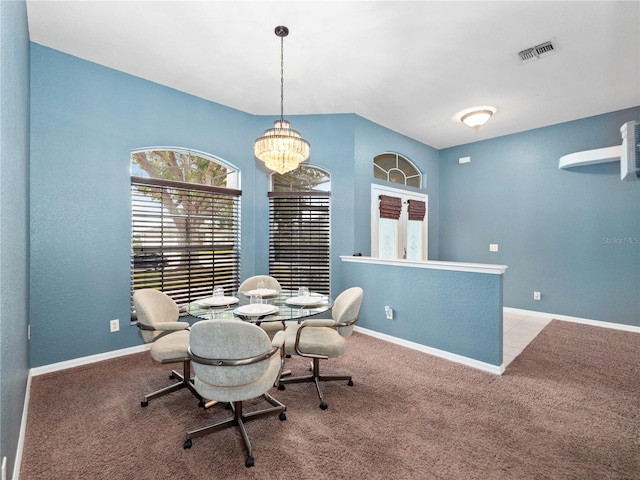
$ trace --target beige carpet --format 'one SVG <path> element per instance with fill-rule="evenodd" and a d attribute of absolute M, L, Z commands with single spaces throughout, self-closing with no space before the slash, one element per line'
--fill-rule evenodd
<path fill-rule="evenodd" d="M 33 378 L 20 480 L 119 479 L 493 479 L 517 480 L 524 479 L 640 479 L 640 338 L 638 334 L 562 322 L 552 321 L 500 377 L 359 334 L 350 338 L 346 355 L 323 362 L 324 372 L 353 372 L 355 385 L 349 388 L 343 381 L 324 385 L 329 410 L 321 411 L 313 384 L 288 385 L 285 391 L 273 390 L 273 395 L 287 405 L 287 421 L 281 422 L 275 415 L 246 424 L 254 447 L 255 467 L 246 469 L 240 435 L 235 428 L 194 439 L 191 450 L 182 449 L 185 431 L 216 421 L 229 413 L 222 408 L 200 411 L 194 398 L 185 390 L 150 402 L 148 408 L 140 408 L 141 395 L 168 384 L 168 368 L 153 362 L 147 354 L 138 354 Z M 295 357 L 288 364 L 297 374 L 306 371 L 307 362 Z"/>

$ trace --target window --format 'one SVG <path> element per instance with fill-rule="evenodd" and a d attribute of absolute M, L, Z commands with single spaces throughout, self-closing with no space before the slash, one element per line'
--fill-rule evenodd
<path fill-rule="evenodd" d="M 427 195 L 415 193 L 378 185 L 372 185 L 371 208 L 371 217 L 372 239 L 371 250 L 374 257 L 394 259 L 427 260 Z"/>
<path fill-rule="evenodd" d="M 305 165 L 285 174 L 273 173 L 271 177 L 272 187 L 269 193 L 270 208 L 269 263 L 269 274 L 277 279 L 284 288 L 295 290 L 301 286 L 307 286 L 312 291 L 326 294 L 330 293 L 330 174 L 316 167 Z"/>
<path fill-rule="evenodd" d="M 234 188 L 238 182 L 238 171 L 220 161 L 189 150 L 146 150 L 133 152 L 131 158 L 132 244 L 131 268 L 132 274 L 132 292 L 142 288 L 156 288 L 166 293 L 182 306 L 196 299 L 211 295 L 213 285 L 224 287 L 227 292 L 236 292 L 239 282 L 240 260 L 240 191 Z"/>
<path fill-rule="evenodd" d="M 375 157 L 373 162 L 374 178 L 383 180 L 394 183 L 418 188 L 422 188 L 422 176 L 420 172 L 411 161 L 399 155 L 391 153 L 385 153 Z"/>

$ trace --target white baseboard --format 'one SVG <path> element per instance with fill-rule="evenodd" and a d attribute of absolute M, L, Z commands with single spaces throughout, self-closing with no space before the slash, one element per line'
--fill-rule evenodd
<path fill-rule="evenodd" d="M 459 355 L 399 338 L 360 327 L 356 325 L 354 329 L 358 332 L 396 344 L 448 360 L 491 373 L 501 375 L 504 371 L 504 364 L 498 366 Z"/>
<path fill-rule="evenodd" d="M 28 414 L 28 409 L 30 398 L 30 390 L 32 377 L 31 372 L 29 372 L 27 382 L 24 402 L 19 435 L 18 443 L 16 451 L 16 455 L 12 477 L 12 480 L 19 480 L 24 444 Z"/>
<path fill-rule="evenodd" d="M 550 320 L 554 319 L 564 321 L 583 324 L 605 328 L 609 328 L 637 333 L 640 333 L 640 326 L 635 326 L 610 322 L 589 319 L 564 315 L 555 314 L 508 307 L 503 308 L 504 313 L 508 313 L 525 316 L 530 316 L 542 318 Z"/>
<path fill-rule="evenodd" d="M 505 369 L 504 363 L 498 366 L 430 347 L 403 339 L 360 327 L 356 325 L 355 330 L 361 333 L 432 355 L 495 374 L 503 374 Z M 557 319 L 558 320 L 626 331 L 640 333 L 640 327 L 623 324 L 601 321 L 577 317 L 521 309 L 509 307 L 503 307 L 504 313 L 508 313 L 530 317 L 543 318 L 547 320 Z"/>
<path fill-rule="evenodd" d="M 56 363 L 30 369 L 30 375 L 35 376 L 75 367 L 88 364 L 132 354 L 143 352 L 150 349 L 150 344 L 143 344 L 143 345 L 107 352 Z"/>

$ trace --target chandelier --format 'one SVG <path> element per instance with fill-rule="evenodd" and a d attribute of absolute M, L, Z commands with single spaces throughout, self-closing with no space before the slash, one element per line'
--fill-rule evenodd
<path fill-rule="evenodd" d="M 304 140 L 299 132 L 290 128 L 290 122 L 283 119 L 284 79 L 283 74 L 284 70 L 283 49 L 284 38 L 290 33 L 286 26 L 276 26 L 275 33 L 281 40 L 281 73 L 280 119 L 274 122 L 274 127 L 265 131 L 262 137 L 255 140 L 254 145 L 254 152 L 256 157 L 265 163 L 266 167 L 281 174 L 294 170 L 309 157 L 310 143 Z"/>

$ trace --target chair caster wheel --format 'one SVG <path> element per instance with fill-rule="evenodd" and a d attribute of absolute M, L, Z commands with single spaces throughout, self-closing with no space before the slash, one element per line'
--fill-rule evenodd
<path fill-rule="evenodd" d="M 347 384 L 349 386 L 353 386 L 354 384 L 352 380 L 349 380 Z"/>
<path fill-rule="evenodd" d="M 173 373 L 169 375 L 169 379 L 171 380 L 175 380 L 176 378 L 176 377 Z"/>
<path fill-rule="evenodd" d="M 190 449 L 192 446 L 192 440 L 190 439 L 186 439 L 183 445 L 184 450 L 185 449 Z"/>
<path fill-rule="evenodd" d="M 320 409 L 325 410 L 329 407 L 328 406 L 324 401 L 320 403 Z"/>
<path fill-rule="evenodd" d="M 281 421 L 285 421 L 287 418 L 285 412 L 281 412 L 279 415 L 279 420 Z"/>
<path fill-rule="evenodd" d="M 148 405 L 148 401 L 144 400 L 145 401 L 141 401 L 140 405 L 142 406 L 140 407 L 147 407 Z"/>
<path fill-rule="evenodd" d="M 281 384 L 277 386 L 278 390 L 282 391 L 285 390 L 285 386 L 282 384 Z"/>
<path fill-rule="evenodd" d="M 291 358 L 291 354 L 286 354 L 285 357 L 287 358 Z"/>
<path fill-rule="evenodd" d="M 198 407 L 201 408 L 205 408 L 206 404 L 205 404 L 204 400 L 200 400 L 198 404 Z"/>
<path fill-rule="evenodd" d="M 253 467 L 254 465 L 254 459 L 252 456 L 248 456 L 245 462 L 245 466 L 248 468 Z"/>

